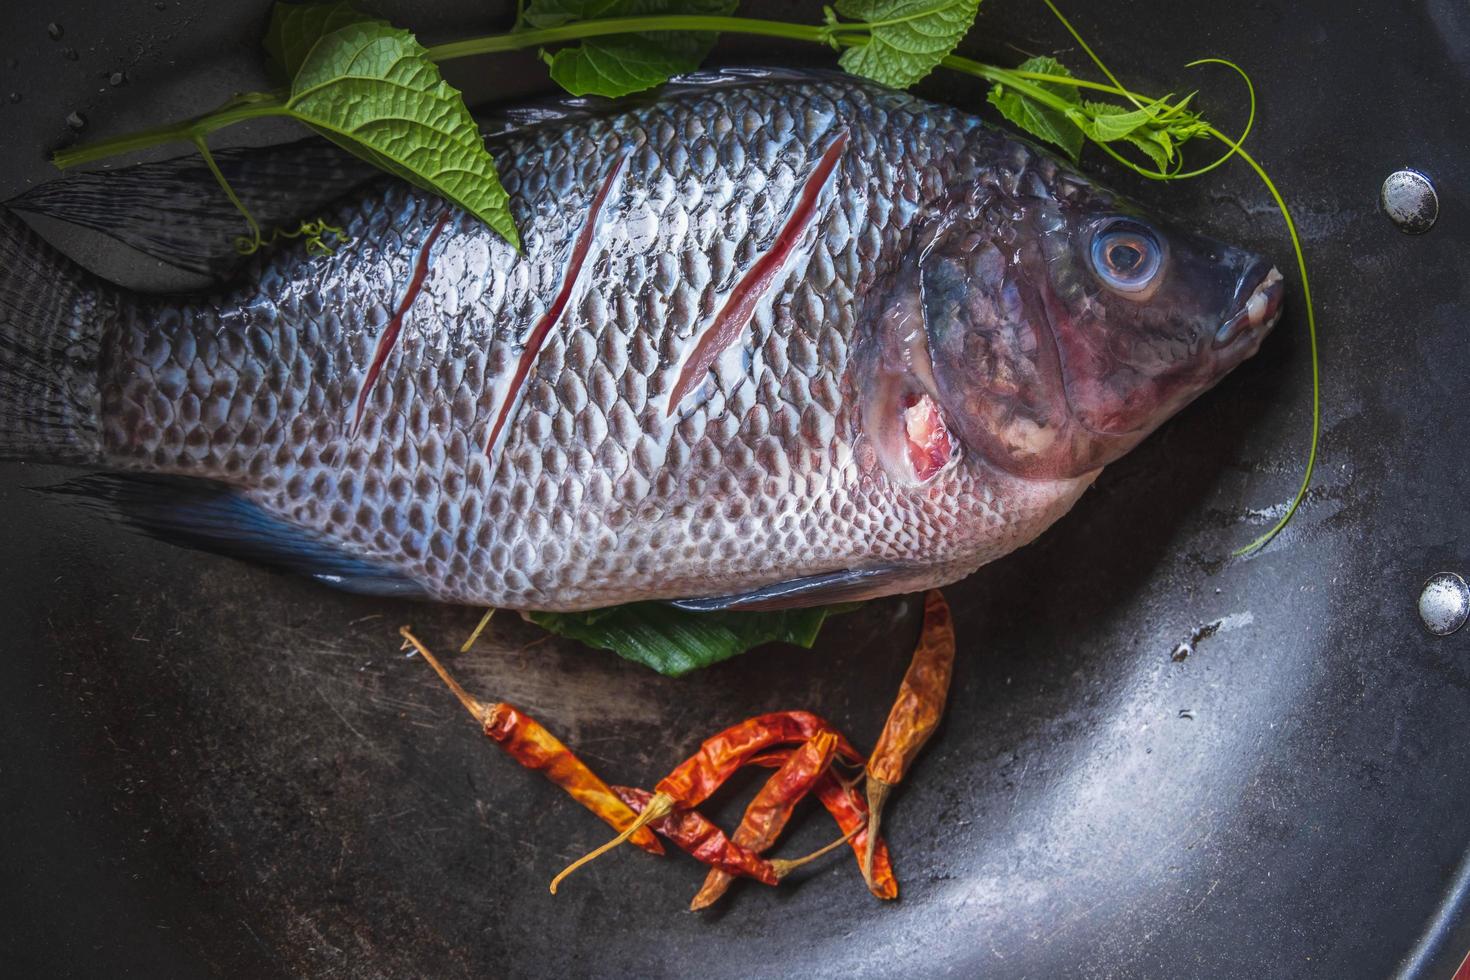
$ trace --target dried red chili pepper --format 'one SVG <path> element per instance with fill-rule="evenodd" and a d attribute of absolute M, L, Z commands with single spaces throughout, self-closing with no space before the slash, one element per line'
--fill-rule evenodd
<path fill-rule="evenodd" d="M 712 873 L 749 877 L 768 885 L 775 885 L 780 881 L 773 864 L 749 849 L 729 839 L 724 832 L 695 809 L 677 810 L 650 822 L 649 826 L 703 863 L 714 869 Z M 636 812 L 643 812 L 654 794 L 646 790 L 613 785 L 613 790 L 623 802 Z"/>
<path fill-rule="evenodd" d="M 873 887 L 874 846 L 881 826 L 882 810 L 892 787 L 902 780 L 907 768 L 937 727 L 946 703 L 955 653 L 955 637 L 949 607 L 938 589 L 926 593 L 921 636 L 886 723 L 866 768 L 870 830 L 863 860 L 864 876 Z"/>
<path fill-rule="evenodd" d="M 821 857 L 840 845 L 852 841 L 854 834 L 850 833 L 803 857 L 796 859 L 767 859 L 732 841 L 696 809 L 680 809 L 653 819 L 648 824 L 697 859 L 718 869 L 773 885 L 797 868 Z M 645 813 L 658 794 L 637 788 L 615 786 L 611 787 L 630 808 Z"/>
<path fill-rule="evenodd" d="M 786 711 L 756 716 L 732 726 L 706 740 L 697 751 L 657 784 L 656 791 L 672 798 L 680 806 L 696 806 L 705 800 L 752 757 L 776 745 L 804 743 L 820 732 L 829 731 L 836 733 L 836 729 L 820 717 L 806 711 Z M 838 733 L 835 754 L 851 762 L 861 762 L 862 756 Z"/>
<path fill-rule="evenodd" d="M 805 742 L 820 731 L 836 731 L 826 721 L 807 711 L 787 711 L 764 714 L 738 723 L 706 740 L 695 754 L 688 758 L 657 784 L 648 804 L 632 827 L 610 841 L 573 862 L 553 879 L 550 887 L 553 895 L 561 881 L 577 869 L 627 840 L 632 832 L 678 808 L 692 808 L 703 802 L 751 757 L 776 745 Z M 862 756 L 839 734 L 836 752 L 849 761 L 860 761 Z"/>
<path fill-rule="evenodd" d="M 786 760 L 759 790 L 748 806 L 732 839 L 734 843 L 760 854 L 772 847 L 790 819 L 795 807 L 829 769 L 836 749 L 837 737 L 836 732 L 822 731 L 789 754 Z M 690 909 L 696 911 L 714 904 L 728 889 L 735 876 L 713 867 L 700 890 L 691 902 Z"/>
<path fill-rule="evenodd" d="M 813 792 L 845 834 L 852 834 L 850 842 L 861 874 L 864 862 L 869 831 L 866 826 L 869 817 L 866 799 L 856 787 L 829 769 L 816 783 Z M 871 878 L 867 883 L 873 895 L 881 899 L 890 900 L 897 898 L 899 889 L 886 842 L 878 836 L 874 851 Z M 790 750 L 780 750 L 759 755 L 751 759 L 748 764 L 771 768 L 780 767 L 790 755 Z"/>
<path fill-rule="evenodd" d="M 639 816 L 558 739 L 526 713 L 505 702 L 486 704 L 468 694 L 408 627 L 402 627 L 399 632 L 424 658 L 482 727 L 484 734 L 499 744 L 507 753 L 524 767 L 540 771 L 583 806 L 616 829 L 622 831 L 633 826 Z M 646 830 L 634 830 L 630 839 L 641 848 L 655 854 L 664 854 L 664 849 L 653 834 Z"/>

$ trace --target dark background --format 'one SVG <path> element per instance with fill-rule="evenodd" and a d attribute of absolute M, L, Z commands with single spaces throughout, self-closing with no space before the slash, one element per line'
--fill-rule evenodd
<path fill-rule="evenodd" d="M 0 620 L 7 640 L 0 703 L 0 972 L 12 977 L 113 976 L 893 975 L 1267 977 L 1449 976 L 1470 942 L 1459 870 L 1470 834 L 1465 758 L 1470 634 L 1434 639 L 1419 626 L 1413 603 L 1429 573 L 1466 569 L 1466 211 L 1470 9 L 1460 0 L 1415 3 L 1251 2 L 1214 7 L 1161 0 L 1068 5 L 1079 27 L 1133 87 L 1154 93 L 1199 86 L 1212 117 L 1239 125 L 1240 87 L 1225 71 L 1183 69 L 1196 56 L 1233 57 L 1253 74 L 1262 102 L 1252 146 L 1294 207 L 1314 275 L 1322 337 L 1325 423 L 1318 481 L 1294 525 L 1258 557 L 1226 558 L 1266 526 L 1298 482 L 1310 421 L 1306 332 L 1299 294 L 1262 353 L 1103 476 L 1071 514 L 1033 545 L 949 590 L 962 644 L 948 719 L 891 808 L 888 828 L 904 893 L 896 905 L 870 899 L 846 855 L 816 866 L 778 890 L 740 885 L 718 912 L 684 912 L 702 871 L 683 856 L 658 861 L 626 848 L 580 873 L 553 899 L 544 886 L 567 861 L 607 836 L 605 827 L 486 743 L 424 666 L 397 653 L 396 626 L 408 621 L 445 652 L 474 626 L 478 611 L 358 599 L 241 564 L 145 541 L 23 488 L 60 479 L 62 470 L 1 466 Z M 917 604 L 895 598 L 834 621 L 815 652 L 769 649 L 677 681 L 546 636 L 507 614 L 455 669 L 473 691 L 518 702 L 543 719 L 611 780 L 649 785 L 712 730 L 765 708 L 817 709 L 870 745 L 917 634 Z M 264 82 L 257 47 L 267 3 L 50 0 L 0 9 L 0 198 L 50 177 L 45 152 L 73 137 L 65 119 L 79 111 L 92 138 L 190 115 Z M 1203 180 L 1163 187 L 1112 176 L 1150 206 L 1275 257 L 1297 286 L 1280 220 L 1248 169 L 1234 164 Z M 1083 60 L 1036 2 L 990 0 L 964 52 L 1005 63 L 1051 51 L 1078 68 Z M 1406 163 L 1434 177 L 1444 206 L 1438 227 L 1422 239 L 1400 235 L 1376 209 L 1380 181 Z M 372 4 L 432 42 L 502 29 L 505 3 Z M 543 70 L 527 55 L 453 64 L 448 75 L 478 102 L 548 90 Z M 171 280 L 159 266 L 118 263 L 118 249 L 74 234 L 63 242 L 96 267 L 155 285 Z M 716 62 L 823 63 L 824 51 L 730 39 Z M 930 97 L 983 108 L 979 84 L 948 76 L 922 86 Z M 783 853 L 801 853 L 831 836 L 827 818 L 809 814 Z M 820 5 L 766 3 L 745 12 L 816 21 Z M 1182 663 L 1170 654 L 1198 625 L 1226 621 Z M 218 134 L 216 145 L 278 138 L 257 128 Z M 733 820 L 742 802 L 733 796 L 712 812 Z"/>

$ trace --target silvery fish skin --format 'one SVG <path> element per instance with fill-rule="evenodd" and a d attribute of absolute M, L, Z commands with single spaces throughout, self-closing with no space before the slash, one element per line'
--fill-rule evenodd
<path fill-rule="evenodd" d="M 206 297 L 154 299 L 113 291 L 67 266 L 6 219 L 11 255 L 29 254 L 32 271 L 0 286 L 0 456 L 52 459 L 114 470 L 211 480 L 279 529 L 351 561 L 341 573 L 305 557 L 295 564 L 347 589 L 418 592 L 438 600 L 521 609 L 574 610 L 647 599 L 780 594 L 780 583 L 809 581 L 787 604 L 908 591 L 950 582 L 1030 541 L 1071 507 L 1099 470 L 1254 351 L 1278 315 L 1281 277 L 1255 256 L 1155 223 L 1047 155 L 955 110 L 844 77 L 729 79 L 609 113 L 550 119 L 491 140 L 525 247 L 519 254 L 472 217 L 405 183 L 383 179 L 330 216 L 349 241 L 325 258 L 288 244 L 255 263 L 233 288 Z M 42 300 L 34 269 L 44 270 L 52 291 Z M 272 542 L 238 549 L 271 558 Z"/>

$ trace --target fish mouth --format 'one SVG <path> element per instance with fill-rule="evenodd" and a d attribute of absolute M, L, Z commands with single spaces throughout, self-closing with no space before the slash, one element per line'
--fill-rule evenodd
<path fill-rule="evenodd" d="M 1217 331 L 1213 343 L 1215 349 L 1226 347 L 1248 333 L 1258 340 L 1273 327 L 1279 318 L 1284 296 L 1284 278 L 1276 267 L 1272 265 L 1265 273 L 1254 279 L 1255 284 L 1239 304 L 1237 312 L 1223 323 Z M 1244 281 L 1249 282 L 1253 277 L 1246 277 Z"/>

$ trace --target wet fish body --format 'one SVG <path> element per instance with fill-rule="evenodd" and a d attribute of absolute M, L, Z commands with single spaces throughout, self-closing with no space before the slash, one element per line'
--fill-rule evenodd
<path fill-rule="evenodd" d="M 152 298 L 121 292 L 76 269 L 6 214 L 0 241 L 0 456 L 64 461 L 121 475 L 82 486 L 154 533 L 294 567 L 347 588 L 513 608 L 580 609 L 650 598 L 788 604 L 913 590 L 955 580 L 1032 539 L 1069 508 L 1102 467 L 1254 350 L 1275 318 L 1281 288 L 1258 258 L 1155 225 L 1049 156 L 958 111 L 841 77 L 732 77 L 609 113 L 558 115 L 491 141 L 524 243 L 520 254 L 467 214 L 397 180 L 377 180 L 329 214 L 348 241 L 329 257 L 289 244 L 254 263 L 230 287 L 204 296 Z M 1116 285 L 1157 257 L 1170 278 L 1141 299 Z"/>

